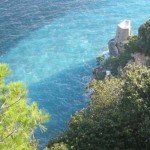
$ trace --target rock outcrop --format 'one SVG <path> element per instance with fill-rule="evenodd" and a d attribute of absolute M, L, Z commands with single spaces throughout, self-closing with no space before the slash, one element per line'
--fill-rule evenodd
<path fill-rule="evenodd" d="M 139 65 L 143 65 L 147 66 L 147 61 L 150 59 L 149 56 L 145 56 L 145 54 L 139 53 L 135 53 L 131 55 L 134 59 L 135 64 Z"/>
<path fill-rule="evenodd" d="M 117 43 L 115 39 L 111 39 L 108 43 L 109 52 L 111 56 L 117 56 L 119 52 L 117 47 Z"/>

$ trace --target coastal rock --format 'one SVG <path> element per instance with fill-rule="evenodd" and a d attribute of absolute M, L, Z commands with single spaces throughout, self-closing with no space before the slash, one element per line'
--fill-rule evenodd
<path fill-rule="evenodd" d="M 106 76 L 110 76 L 111 75 L 111 71 L 103 67 L 99 66 L 100 67 L 95 68 L 93 72 L 93 76 L 92 79 L 100 80 L 105 78 Z"/>
<path fill-rule="evenodd" d="M 108 43 L 109 52 L 111 56 L 117 56 L 118 54 L 118 52 L 117 43 L 115 39 L 111 39 Z"/>
<path fill-rule="evenodd" d="M 100 66 L 96 68 L 93 70 L 93 75 L 92 79 L 94 79 L 98 80 L 103 79 L 106 75 L 106 70 L 102 67 Z"/>
<path fill-rule="evenodd" d="M 150 59 L 149 56 L 145 56 L 145 54 L 139 53 L 135 53 L 131 55 L 134 59 L 134 62 L 138 65 L 147 65 L 147 61 Z"/>

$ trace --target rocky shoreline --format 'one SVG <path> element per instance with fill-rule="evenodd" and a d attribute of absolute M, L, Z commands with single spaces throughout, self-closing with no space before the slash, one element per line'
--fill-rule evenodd
<path fill-rule="evenodd" d="M 97 58 L 97 67 L 93 70 L 93 74 L 92 79 L 96 79 L 97 80 L 106 78 L 104 77 L 110 75 L 112 71 L 111 67 L 109 67 L 104 63 L 108 60 L 107 59 L 111 58 L 110 59 L 121 57 L 119 56 L 125 52 L 125 47 L 129 42 L 130 37 L 134 37 L 132 34 L 131 25 L 131 21 L 129 20 L 125 20 L 123 21 L 117 25 L 117 27 L 116 34 L 114 38 L 109 40 L 108 43 L 108 50 L 107 58 L 105 54 L 98 57 Z M 133 63 L 140 64 L 148 66 L 147 63 L 150 59 L 150 57 L 145 55 L 145 54 L 138 52 L 134 52 L 130 54 L 130 59 L 125 63 L 128 64 Z M 121 65 L 117 68 L 116 68 L 118 73 L 122 71 L 123 67 Z M 109 57 L 108 56 L 109 54 Z"/>

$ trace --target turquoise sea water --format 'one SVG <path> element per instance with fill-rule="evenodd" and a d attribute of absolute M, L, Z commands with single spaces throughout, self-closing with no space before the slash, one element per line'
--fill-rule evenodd
<path fill-rule="evenodd" d="M 18 0 L 0 0 L 0 52 L 1 50 L 0 62 L 8 63 L 13 71 L 13 75 L 8 79 L 14 81 L 21 80 L 25 83 L 29 90 L 29 96 L 32 100 L 36 100 L 38 103 L 40 108 L 44 109 L 52 115 L 50 122 L 46 124 L 48 131 L 43 134 L 37 130 L 36 135 L 39 140 L 40 138 L 40 146 L 43 147 L 47 140 L 63 129 L 67 127 L 66 122 L 70 117 L 70 115 L 87 105 L 88 99 L 85 94 L 85 87 L 91 76 L 93 67 L 95 66 L 95 57 L 102 52 L 103 47 L 107 47 L 107 41 L 115 35 L 116 25 L 121 21 L 125 19 L 131 19 L 134 33 L 137 33 L 138 26 L 150 18 L 150 1 L 146 0 L 84 0 L 26 0 L 22 1 Z"/>

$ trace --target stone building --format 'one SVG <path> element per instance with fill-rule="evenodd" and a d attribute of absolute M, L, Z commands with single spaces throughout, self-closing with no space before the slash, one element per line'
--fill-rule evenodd
<path fill-rule="evenodd" d="M 131 34 L 131 25 L 130 20 L 125 20 L 123 21 L 119 24 L 118 24 L 115 38 L 111 39 L 108 43 L 109 52 L 111 56 L 116 56 L 121 52 L 124 50 L 124 44 L 128 43 L 128 38 Z"/>

